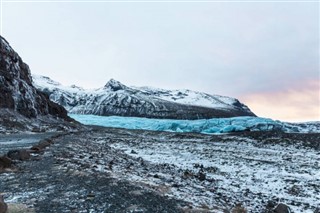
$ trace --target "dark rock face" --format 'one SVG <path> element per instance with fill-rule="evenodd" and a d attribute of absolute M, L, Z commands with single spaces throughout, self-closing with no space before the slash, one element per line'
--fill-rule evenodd
<path fill-rule="evenodd" d="M 40 115 L 51 115 L 62 118 L 68 120 L 67 112 L 64 108 L 57 104 L 49 100 L 48 96 L 44 93 L 37 90 L 32 84 L 32 80 L 30 72 L 28 65 L 24 63 L 18 54 L 11 48 L 9 44 L 4 38 L 0 36 L 0 108 L 6 108 L 11 109 L 29 118 L 34 118 Z"/>
<path fill-rule="evenodd" d="M 198 106 L 193 106 L 181 104 L 174 103 L 167 101 L 152 99 L 147 100 L 142 97 L 137 97 L 128 95 L 128 97 L 124 97 L 121 95 L 115 95 L 110 97 L 107 97 L 103 100 L 104 104 L 98 104 L 94 102 L 87 101 L 86 107 L 75 108 L 70 112 L 78 114 L 92 114 L 106 116 L 110 116 L 115 115 L 119 116 L 140 117 L 152 118 L 179 119 L 200 119 L 221 117 L 225 117 L 246 116 L 253 115 L 246 112 L 235 110 L 226 110 L 216 109 Z"/>

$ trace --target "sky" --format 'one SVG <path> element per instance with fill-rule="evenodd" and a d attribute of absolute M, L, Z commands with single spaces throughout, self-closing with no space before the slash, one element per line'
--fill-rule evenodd
<path fill-rule="evenodd" d="M 127 85 L 142 86 L 150 86 L 168 89 L 189 89 L 208 93 L 234 97 L 249 106 L 252 111 L 259 116 L 288 121 L 305 121 L 320 120 L 319 21 L 319 1 L 278 1 L 221 1 L 217 2 L 203 1 L 159 1 L 111 2 L 85 1 L 69 2 L 45 1 L 47 2 L 2 0 L 1 17 L 1 33 L 29 66 L 32 73 L 47 76 L 65 85 L 73 84 L 87 88 L 96 88 L 104 86 L 109 79 L 113 78 Z"/>

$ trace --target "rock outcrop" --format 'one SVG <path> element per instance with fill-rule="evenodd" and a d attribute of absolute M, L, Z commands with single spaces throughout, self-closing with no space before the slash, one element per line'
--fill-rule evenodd
<path fill-rule="evenodd" d="M 35 118 L 39 115 L 50 115 L 61 118 L 66 120 L 70 119 L 67 115 L 67 111 L 63 107 L 49 100 L 48 96 L 44 93 L 37 90 L 32 84 L 32 80 L 30 70 L 27 64 L 23 62 L 21 58 L 12 48 L 9 44 L 4 38 L 0 36 L 0 108 L 4 108 L 9 109 L 15 111 L 24 116 L 28 118 Z"/>

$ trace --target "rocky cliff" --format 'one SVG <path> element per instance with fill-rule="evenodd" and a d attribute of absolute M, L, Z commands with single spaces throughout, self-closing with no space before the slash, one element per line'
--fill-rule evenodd
<path fill-rule="evenodd" d="M 0 133 L 12 133 L 22 131 L 61 131 L 74 128 L 77 126 L 76 122 L 67 115 L 67 111 L 60 105 L 51 101 L 47 94 L 37 90 L 32 83 L 32 79 L 29 67 L 13 49 L 5 39 L 0 36 Z"/>
<path fill-rule="evenodd" d="M 29 118 L 34 118 L 40 115 L 50 115 L 58 117 L 65 119 L 69 119 L 67 115 L 67 111 L 61 106 L 49 100 L 48 96 L 44 93 L 37 90 L 32 84 L 32 80 L 29 68 L 27 64 L 23 62 L 20 56 L 13 50 L 9 44 L 4 38 L 0 36 L 0 108 L 4 108 L 11 109 Z"/>

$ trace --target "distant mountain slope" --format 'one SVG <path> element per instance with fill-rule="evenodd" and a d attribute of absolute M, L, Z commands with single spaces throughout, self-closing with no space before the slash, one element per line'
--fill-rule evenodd
<path fill-rule="evenodd" d="M 129 87 L 115 80 L 111 79 L 104 87 L 93 90 L 85 90 L 79 87 L 75 86 L 66 87 L 54 81 L 47 77 L 34 75 L 33 80 L 36 87 L 40 90 L 48 94 L 51 100 L 65 107 L 69 113 L 82 114 L 90 114 L 108 116 L 112 115 L 141 117 L 154 118 L 189 119 L 197 119 L 223 117 L 246 116 L 255 116 L 248 107 L 241 103 L 236 99 L 223 96 L 213 95 L 187 90 L 166 90 L 147 87 Z"/>
<path fill-rule="evenodd" d="M 41 120 L 47 120 L 48 125 L 52 121 L 57 122 L 56 118 L 64 120 L 72 120 L 67 115 L 67 111 L 61 106 L 49 100 L 49 97 L 44 93 L 36 89 L 32 84 L 32 80 L 29 67 L 24 63 L 19 55 L 18 55 L 4 38 L 0 36 L 0 130 L 6 131 L 5 130 L 8 126 L 13 129 L 17 127 L 19 123 L 23 120 L 23 124 L 20 129 L 25 129 L 29 119 L 34 119 L 39 117 L 37 116 L 42 116 Z"/>

